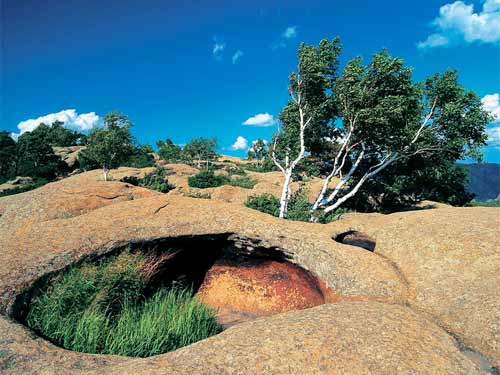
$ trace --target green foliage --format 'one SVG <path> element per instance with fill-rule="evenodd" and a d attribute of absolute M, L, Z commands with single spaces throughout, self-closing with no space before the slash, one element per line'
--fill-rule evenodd
<path fill-rule="evenodd" d="M 174 143 L 169 138 L 164 142 L 160 140 L 157 142 L 158 150 L 158 154 L 162 160 L 164 160 L 169 163 L 173 163 L 178 162 L 182 160 L 182 148 Z"/>
<path fill-rule="evenodd" d="M 169 171 L 163 167 L 157 167 L 154 171 L 145 175 L 143 179 L 139 180 L 138 185 L 144 187 L 151 189 L 156 190 L 160 192 L 165 193 L 173 189 L 173 186 L 168 183 L 167 176 L 169 175 Z"/>
<path fill-rule="evenodd" d="M 161 288 L 152 293 L 150 297 L 146 296 L 147 283 L 140 271 L 145 258 L 128 252 L 93 264 L 87 263 L 79 267 L 74 267 L 61 276 L 51 281 L 32 301 L 26 320 L 29 326 L 55 343 L 68 349 L 82 352 L 143 357 L 164 353 L 195 342 L 220 332 L 221 328 L 216 321 L 214 312 L 197 301 L 192 295 L 192 291 L 187 289 Z"/>
<path fill-rule="evenodd" d="M 217 175 L 211 170 L 203 170 L 195 175 L 188 177 L 188 186 L 195 188 L 208 188 L 221 186 L 225 184 L 229 181 L 228 177 L 224 175 Z"/>
<path fill-rule="evenodd" d="M 226 184 L 230 185 L 244 188 L 248 189 L 252 189 L 256 185 L 257 181 L 252 179 L 248 176 L 244 176 L 242 177 L 230 178 Z"/>
<path fill-rule="evenodd" d="M 194 191 L 190 189 L 188 192 L 183 194 L 186 198 L 187 197 L 202 199 L 211 199 L 211 194 L 206 192 Z"/>
<path fill-rule="evenodd" d="M 17 158 L 17 149 L 16 142 L 11 138 L 10 134 L 6 131 L 0 131 L 0 184 L 14 177 L 15 177 L 16 164 Z"/>
<path fill-rule="evenodd" d="M 247 156 L 248 160 L 255 160 L 262 161 L 266 158 L 269 157 L 269 148 L 267 144 L 267 142 L 262 139 L 257 139 L 252 145 L 248 151 Z"/>
<path fill-rule="evenodd" d="M 48 129 L 48 142 L 51 146 L 55 146 L 64 147 L 76 145 L 80 143 L 82 139 L 83 134 L 75 131 L 72 131 L 64 127 L 64 123 L 60 121 L 55 121 Z"/>
<path fill-rule="evenodd" d="M 236 165 L 229 165 L 229 166 L 224 168 L 228 174 L 232 176 L 232 175 L 245 176 L 246 174 L 245 170 L 240 166 Z"/>
<path fill-rule="evenodd" d="M 200 167 L 203 163 L 208 168 L 211 162 L 216 160 L 218 156 L 217 151 L 217 142 L 216 138 L 197 138 L 192 140 L 185 145 L 182 151 L 182 158 L 186 161 L 190 163 L 195 163 Z"/>
<path fill-rule="evenodd" d="M 257 182 L 249 177 L 248 176 L 232 178 L 229 176 L 221 174 L 216 174 L 210 169 L 206 169 L 201 171 L 195 175 L 189 177 L 188 182 L 189 186 L 195 188 L 207 188 L 216 187 L 224 185 L 229 185 L 236 186 L 249 189 L 253 188 Z"/>
<path fill-rule="evenodd" d="M 273 162 L 270 158 L 265 158 L 262 162 L 253 164 L 239 164 L 237 165 L 244 169 L 250 171 L 262 173 L 270 172 L 278 170 L 274 163 Z"/>
<path fill-rule="evenodd" d="M 17 152 L 16 175 L 51 180 L 55 178 L 57 174 L 64 170 L 67 167 L 53 151 L 49 138 L 50 132 L 50 127 L 42 124 L 30 132 L 26 132 L 19 136 L 17 143 Z"/>
<path fill-rule="evenodd" d="M 100 167 L 106 170 L 119 167 L 134 153 L 134 149 L 132 137 L 130 133 L 130 126 L 132 125 L 125 115 L 117 112 L 113 112 L 105 116 L 104 123 L 105 127 L 92 129 L 87 138 L 87 148 L 80 153 L 78 158 L 80 165 L 83 169 L 91 169 Z"/>
<path fill-rule="evenodd" d="M 277 217 L 279 216 L 279 199 L 273 195 L 268 193 L 265 193 L 261 195 L 250 195 L 244 203 L 245 206 L 254 209 L 271 215 Z"/>
<path fill-rule="evenodd" d="M 306 192 L 302 190 L 300 190 L 293 194 L 288 204 L 287 219 L 297 221 L 302 221 L 307 222 L 311 221 L 311 208 L 313 206 L 309 203 Z M 245 206 L 274 216 L 279 218 L 279 199 L 271 194 L 266 193 L 261 195 L 250 195 L 244 203 Z M 344 213 L 351 212 L 347 209 L 339 209 L 333 212 L 326 214 L 318 211 L 313 219 L 314 222 L 323 223 L 328 223 L 336 220 Z"/>
<path fill-rule="evenodd" d="M 466 206 L 475 207 L 500 207 L 500 201 L 494 200 L 484 201 L 476 201 L 472 200 L 472 201 L 466 204 Z"/>
<path fill-rule="evenodd" d="M 138 147 L 134 147 L 131 151 L 131 153 L 126 160 L 123 161 L 122 166 L 126 166 L 136 168 L 144 168 L 154 166 L 155 162 L 154 163 L 154 158 L 151 154 L 152 150 L 151 151 L 151 146 L 147 145 L 141 145 Z"/>
<path fill-rule="evenodd" d="M 318 46 L 301 44 L 298 51 L 298 72 L 292 72 L 289 76 L 289 91 L 291 95 L 301 95 L 305 104 L 309 110 L 308 114 L 312 116 L 312 120 L 305 133 L 305 139 L 306 149 L 314 156 L 320 155 L 326 146 L 325 138 L 332 138 L 337 132 L 333 124 L 337 111 L 334 100 L 333 87 L 337 75 L 339 56 L 341 51 L 340 40 L 338 37 L 330 41 L 326 39 L 321 40 Z M 276 154 L 280 159 L 284 159 L 284 154 L 288 149 L 290 158 L 295 158 L 299 148 L 299 120 L 298 105 L 291 99 L 278 116 L 282 123 L 282 132 L 277 140 Z M 298 86 L 299 76 L 303 83 L 301 90 Z"/>

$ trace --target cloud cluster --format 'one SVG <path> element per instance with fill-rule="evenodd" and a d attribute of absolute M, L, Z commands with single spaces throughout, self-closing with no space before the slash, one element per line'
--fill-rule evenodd
<path fill-rule="evenodd" d="M 283 48 L 287 46 L 287 41 L 296 37 L 297 35 L 297 27 L 295 26 L 288 26 L 282 33 L 279 38 L 272 46 L 273 49 Z"/>
<path fill-rule="evenodd" d="M 215 41 L 214 44 L 212 51 L 213 56 L 217 59 L 221 59 L 222 57 L 223 52 L 226 46 L 226 44 L 222 42 L 219 42 Z"/>
<path fill-rule="evenodd" d="M 266 112 L 267 113 L 260 113 L 253 116 L 249 118 L 245 121 L 244 120 L 243 125 L 250 126 L 264 127 L 273 126 L 276 122 L 276 121 L 272 115 Z"/>
<path fill-rule="evenodd" d="M 470 43 L 474 42 L 491 43 L 496 43 L 500 41 L 500 0 L 486 0 L 483 5 L 481 12 L 475 14 L 473 4 L 468 5 L 461 1 L 443 5 L 439 11 L 439 15 L 432 23 L 435 32 L 428 36 L 425 40 L 418 43 L 417 47 L 421 49 L 446 46 L 463 42 Z"/>
<path fill-rule="evenodd" d="M 495 93 L 484 96 L 481 100 L 484 109 L 492 114 L 495 118 L 493 122 L 487 129 L 488 141 L 487 141 L 489 145 L 494 147 L 500 149 L 500 93 Z"/>
<path fill-rule="evenodd" d="M 500 122 L 500 95 L 499 93 L 495 93 L 493 94 L 485 95 L 481 100 L 484 111 L 485 110 L 489 112 L 493 115 L 495 119 L 494 122 Z"/>
<path fill-rule="evenodd" d="M 293 38 L 297 35 L 296 26 L 290 26 L 286 28 L 282 35 L 284 39 L 289 39 Z"/>
<path fill-rule="evenodd" d="M 22 134 L 33 130 L 42 123 L 48 125 L 52 125 L 55 121 L 59 121 L 63 122 L 65 127 L 68 128 L 80 131 L 86 131 L 100 125 L 102 121 L 98 115 L 94 112 L 78 114 L 75 109 L 68 109 L 55 113 L 51 113 L 34 119 L 30 119 L 19 122 L 17 126 L 19 133 L 13 133 L 12 136 L 16 138 Z"/>
<path fill-rule="evenodd" d="M 234 151 L 241 150 L 247 150 L 248 148 L 248 141 L 242 136 L 238 136 L 236 140 L 230 147 L 230 149 Z"/>
<path fill-rule="evenodd" d="M 238 50 L 233 54 L 232 59 L 232 63 L 235 64 L 237 63 L 239 59 L 243 56 L 243 51 L 239 50 Z"/>

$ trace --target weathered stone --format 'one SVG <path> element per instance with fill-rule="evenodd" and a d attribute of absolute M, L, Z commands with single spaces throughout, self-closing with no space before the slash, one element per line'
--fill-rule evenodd
<path fill-rule="evenodd" d="M 198 296 L 202 302 L 214 308 L 218 313 L 219 321 L 226 326 L 245 321 L 260 316 L 266 316 L 289 311 L 303 309 L 338 300 L 338 296 L 331 290 L 322 285 L 318 279 L 304 270 L 288 262 L 280 262 L 272 260 L 260 260 L 230 261 L 224 260 L 218 262 L 208 270 L 205 279 L 198 292 Z"/>
<path fill-rule="evenodd" d="M 390 215 L 346 215 L 343 220 L 326 225 L 286 221 L 242 207 L 241 204 L 182 197 L 176 193 L 162 194 L 116 181 L 100 182 L 100 171 L 92 171 L 50 184 L 30 192 L 0 199 L 0 245 L 3 261 L 0 274 L 0 368 L 7 374 L 254 374 L 389 374 L 481 374 L 492 365 L 499 366 L 499 329 L 500 321 L 498 292 L 500 269 L 498 211 L 494 208 L 447 208 L 407 212 Z M 23 326 L 11 320 L 23 301 L 17 297 L 45 274 L 57 271 L 81 259 L 105 253 L 127 244 L 173 237 L 218 234 L 230 235 L 246 252 L 280 249 L 289 259 L 323 280 L 339 295 L 337 302 L 299 311 L 288 312 L 233 326 L 221 334 L 173 352 L 146 359 L 134 359 L 69 352 L 36 337 Z M 362 232 L 377 242 L 374 252 L 334 241 L 331 237 L 351 230 Z M 482 366 L 474 362 L 460 344 L 485 355 Z M 140 175 L 148 170 L 120 169 L 110 173 L 116 178 L 134 174 Z M 196 247 L 200 255 L 208 249 Z M 172 178 L 188 178 L 176 173 Z"/>

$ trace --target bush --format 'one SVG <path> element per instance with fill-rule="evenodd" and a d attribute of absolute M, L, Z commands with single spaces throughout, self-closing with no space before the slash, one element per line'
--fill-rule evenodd
<path fill-rule="evenodd" d="M 26 320 L 28 326 L 59 345 L 71 350 L 90 353 L 109 354 L 143 357 L 164 353 L 192 343 L 218 333 L 221 329 L 212 310 L 198 302 L 190 289 L 170 288 L 163 287 L 152 292 L 150 297 L 146 297 L 147 281 L 140 271 L 146 261 L 144 257 L 127 252 L 93 264 L 87 263 L 82 266 L 72 268 L 64 274 L 52 280 L 32 302 Z"/>
<path fill-rule="evenodd" d="M 196 198 L 203 199 L 211 199 L 211 194 L 202 192 L 189 190 L 188 192 L 183 194 L 186 197 Z"/>
<path fill-rule="evenodd" d="M 248 197 L 244 203 L 246 207 L 248 207 L 277 217 L 279 216 L 279 200 L 274 195 L 267 193 L 260 195 L 252 195 Z"/>
<path fill-rule="evenodd" d="M 141 146 L 142 147 L 136 147 L 128 158 L 121 165 L 136 168 L 144 168 L 154 166 L 155 162 L 153 157 L 145 148 Z"/>
<path fill-rule="evenodd" d="M 247 176 L 243 177 L 233 178 L 229 179 L 229 180 L 227 184 L 234 186 L 236 186 L 248 189 L 252 189 L 256 185 L 257 181 L 254 180 Z"/>
<path fill-rule="evenodd" d="M 262 162 L 258 163 L 246 164 L 238 164 L 238 167 L 239 166 L 245 170 L 256 172 L 264 173 L 278 170 L 277 168 L 271 159 L 267 158 L 262 161 Z"/>
<path fill-rule="evenodd" d="M 231 165 L 225 168 L 225 169 L 230 176 L 234 175 L 245 176 L 246 174 L 245 170 L 239 166 L 235 165 Z"/>
<path fill-rule="evenodd" d="M 289 202 L 287 214 L 287 219 L 297 221 L 309 222 L 311 218 L 311 205 L 308 201 L 306 191 L 300 190 L 293 194 Z M 250 195 L 244 203 L 245 206 L 274 216 L 279 218 L 279 199 L 271 194 L 266 193 L 261 195 Z M 315 212 L 315 222 L 321 223 L 325 224 L 339 219 L 342 213 L 351 212 L 346 209 L 339 209 L 326 214 L 322 211 Z"/>
<path fill-rule="evenodd" d="M 215 175 L 212 170 L 203 170 L 198 173 L 188 178 L 188 186 L 196 188 L 204 188 L 217 187 L 226 184 L 229 180 L 228 176 L 220 175 Z"/>
<path fill-rule="evenodd" d="M 218 187 L 224 185 L 229 185 L 236 186 L 249 189 L 252 189 L 257 182 L 248 177 L 244 177 L 232 178 L 228 176 L 224 175 L 217 175 L 211 170 L 207 169 L 201 171 L 195 175 L 188 177 L 188 186 L 195 188 L 205 188 Z"/>
<path fill-rule="evenodd" d="M 173 186 L 168 183 L 167 177 L 170 173 L 166 168 L 162 167 L 157 167 L 154 171 L 150 173 L 145 175 L 143 179 L 139 179 L 138 185 L 144 187 L 164 193 L 165 193 L 173 189 Z"/>

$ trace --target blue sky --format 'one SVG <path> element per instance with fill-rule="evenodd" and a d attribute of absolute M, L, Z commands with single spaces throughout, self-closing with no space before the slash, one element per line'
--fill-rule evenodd
<path fill-rule="evenodd" d="M 218 137 L 221 152 L 243 156 L 245 145 L 260 137 L 269 138 L 276 128 L 269 126 L 287 100 L 287 76 L 296 64 L 296 51 L 300 42 L 316 43 L 323 38 L 341 37 L 343 46 L 342 63 L 359 54 L 367 58 L 384 47 L 414 68 L 414 77 L 418 80 L 449 67 L 458 69 L 462 83 L 485 99 L 485 106 L 500 115 L 500 0 L 452 2 L 431 0 L 409 1 L 292 1 L 240 1 L 80 0 L 1 0 L 1 37 L 0 128 L 17 133 L 35 126 L 40 116 L 46 119 L 63 118 L 70 127 L 85 129 L 94 125 L 110 110 L 121 110 L 134 122 L 133 133 L 141 143 L 151 143 L 168 137 L 181 144 L 194 137 Z M 500 163 L 500 121 L 489 126 L 490 143 L 485 152 L 487 161 Z"/>

